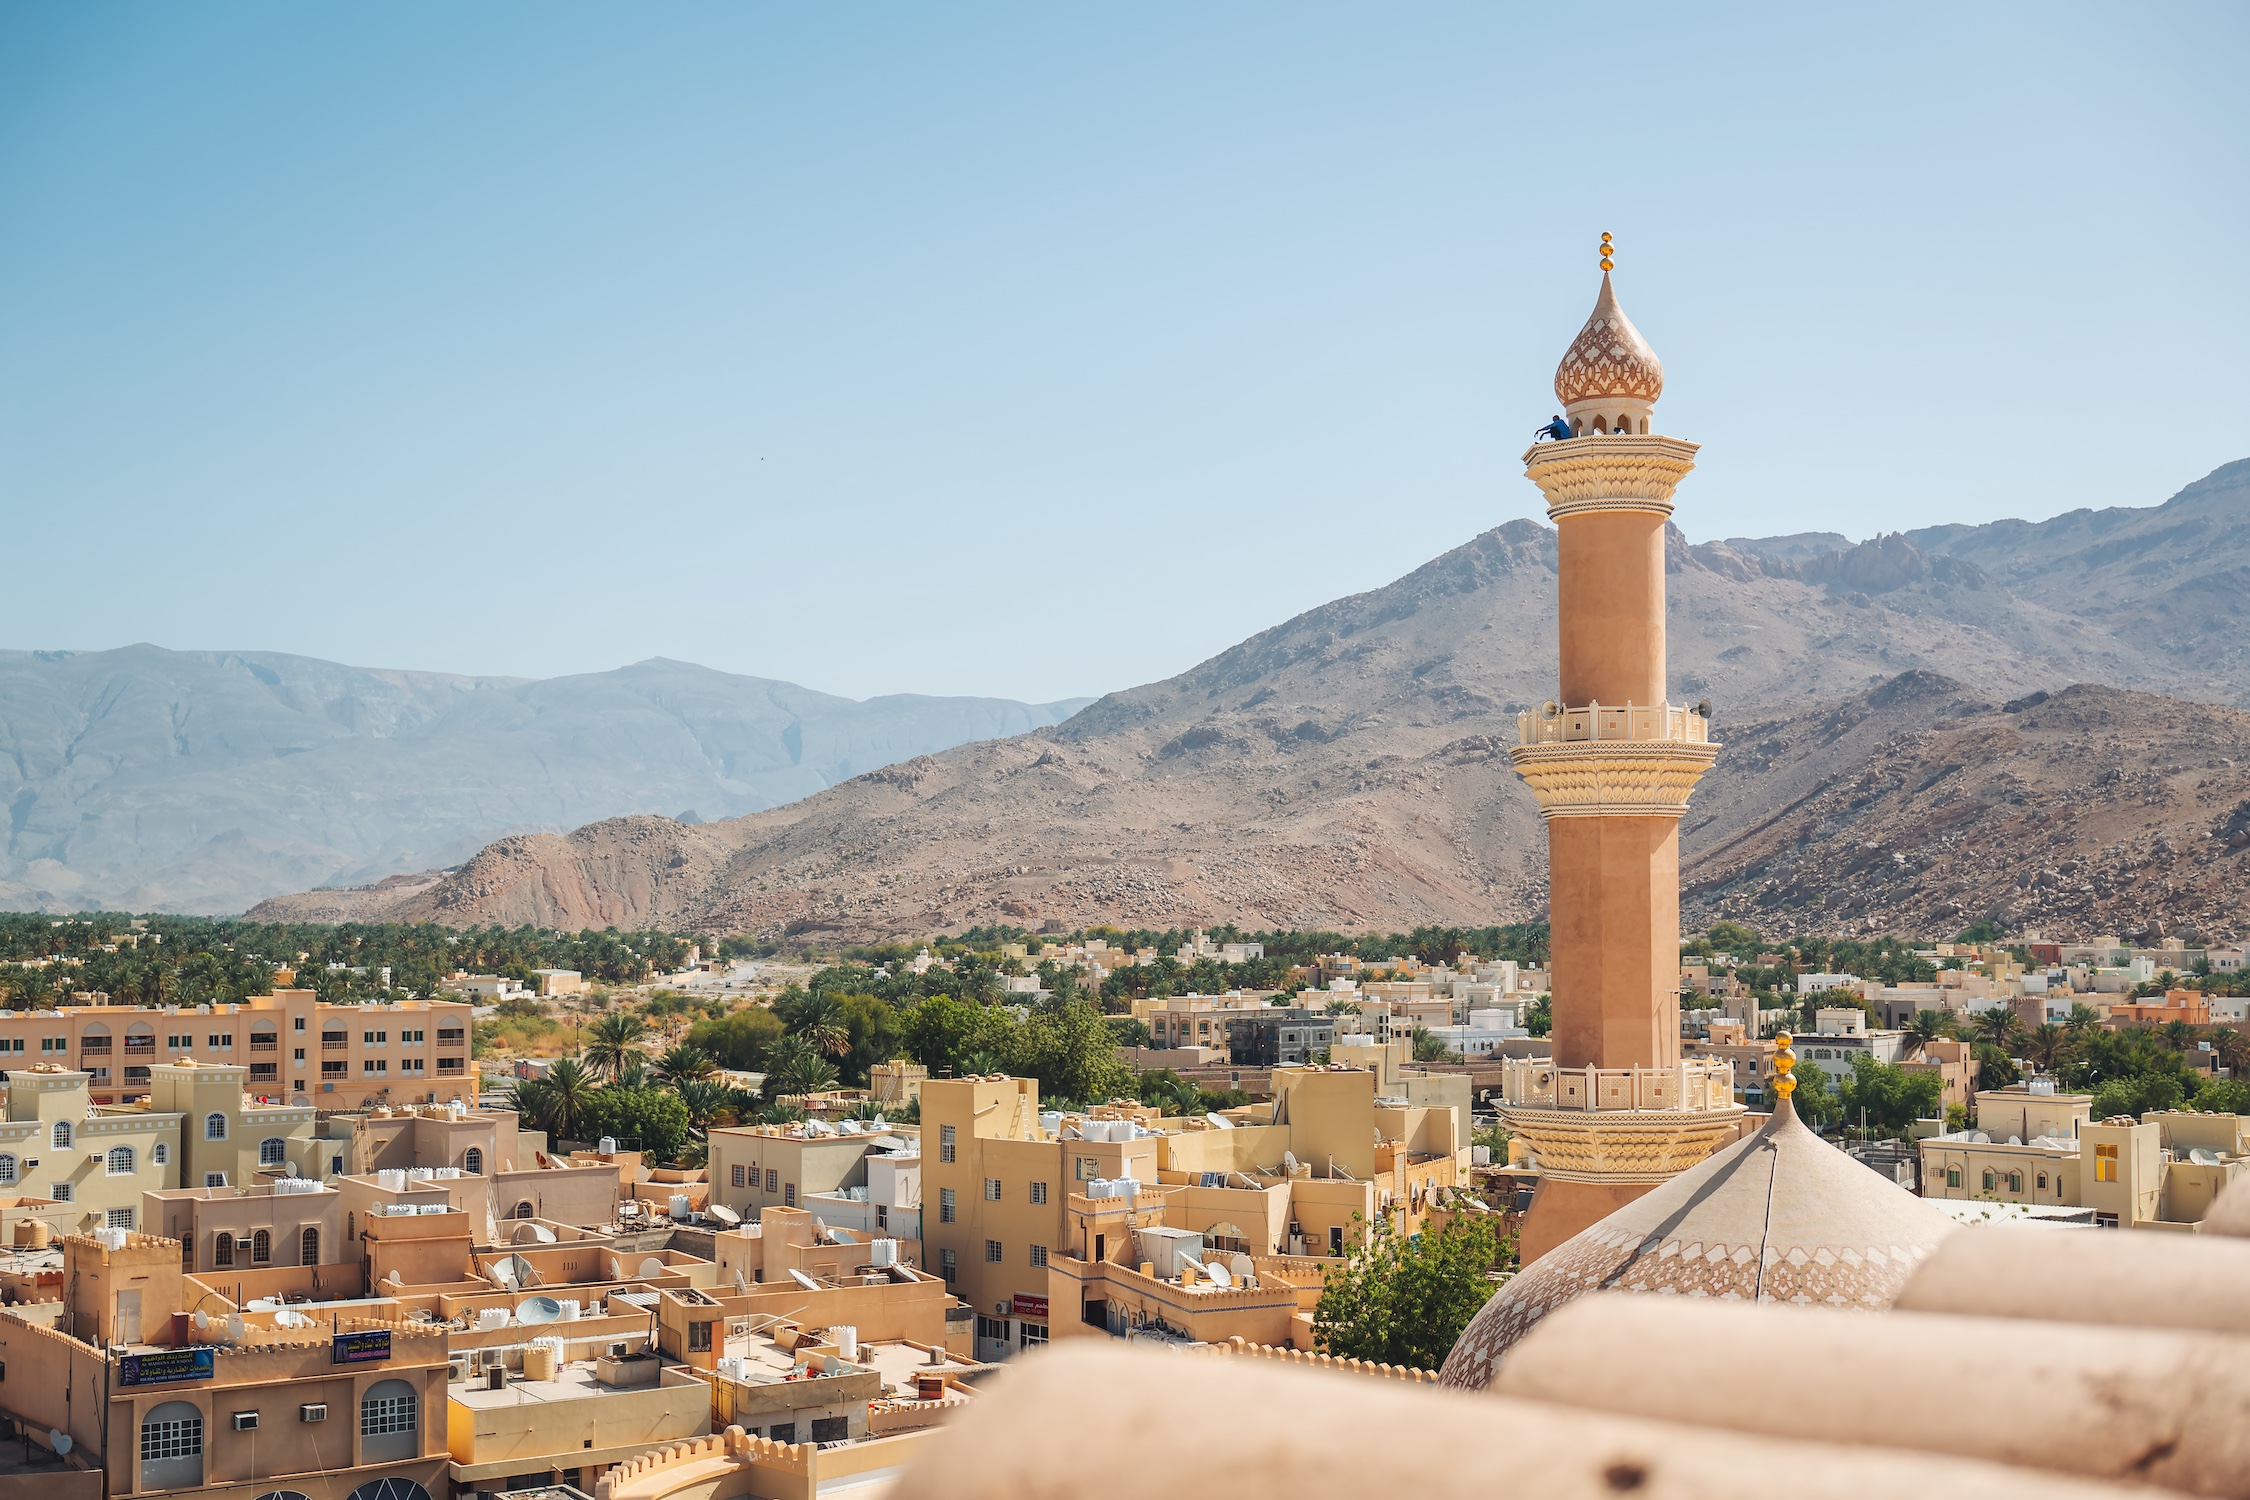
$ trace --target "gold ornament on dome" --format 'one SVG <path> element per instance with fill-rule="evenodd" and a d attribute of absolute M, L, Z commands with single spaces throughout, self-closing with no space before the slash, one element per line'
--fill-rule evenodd
<path fill-rule="evenodd" d="M 1646 402 L 1658 400 L 1664 387 L 1661 361 L 1618 305 L 1609 275 L 1613 263 L 1609 238 L 1605 233 L 1602 258 L 1603 280 L 1596 306 L 1557 368 L 1554 384 L 1556 395 L 1567 405 L 1582 401 L 1621 397 Z"/>

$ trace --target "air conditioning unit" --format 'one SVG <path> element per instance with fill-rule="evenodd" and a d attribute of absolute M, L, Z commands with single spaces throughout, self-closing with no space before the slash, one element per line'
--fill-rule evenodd
<path fill-rule="evenodd" d="M 232 1413 L 232 1426 L 235 1431 L 248 1431 L 257 1429 L 259 1424 L 259 1413 L 253 1409 L 249 1411 L 239 1411 Z"/>
<path fill-rule="evenodd" d="M 487 1371 L 487 1388 L 496 1391 L 506 1389 L 508 1372 L 505 1366 L 496 1366 Z"/>
<path fill-rule="evenodd" d="M 322 1422 L 327 1419 L 328 1409 L 326 1402 L 300 1405 L 300 1419 L 304 1422 Z"/>
<path fill-rule="evenodd" d="M 448 1363 L 448 1380 L 452 1383 L 466 1383 L 471 1377 L 470 1363 L 465 1359 L 456 1359 Z"/>

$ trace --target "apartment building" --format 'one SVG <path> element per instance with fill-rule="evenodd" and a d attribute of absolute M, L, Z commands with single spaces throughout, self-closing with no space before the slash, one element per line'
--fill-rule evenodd
<path fill-rule="evenodd" d="M 0 1124 L 0 1192 L 25 1194 L 70 1207 L 66 1212 L 41 1214 L 70 1232 L 101 1227 L 133 1229 L 137 1224 L 144 1192 L 178 1185 L 183 1114 L 163 1111 L 100 1112 L 93 1107 L 87 1073 L 49 1064 L 17 1069 L 8 1079 L 5 1122 Z"/>
<path fill-rule="evenodd" d="M 904 1132 L 872 1130 L 871 1122 L 806 1120 L 783 1126 L 719 1128 L 708 1132 L 707 1167 L 711 1201 L 755 1222 L 767 1208 L 800 1208 L 809 1196 L 834 1194 L 870 1186 L 869 1162 L 872 1157 L 912 1154 L 913 1138 Z"/>
<path fill-rule="evenodd" d="M 0 1076 L 43 1061 L 86 1072 L 95 1105 L 125 1104 L 147 1099 L 155 1065 L 188 1059 L 242 1067 L 245 1087 L 260 1100 L 347 1111 L 375 1102 L 431 1101 L 476 1095 L 478 1078 L 470 1047 L 470 1007 L 463 1002 L 430 1000 L 389 1004 L 327 1005 L 310 990 L 285 989 L 232 1004 L 154 1009 L 106 1005 L 68 1006 L 52 1011 L 0 1012 Z"/>

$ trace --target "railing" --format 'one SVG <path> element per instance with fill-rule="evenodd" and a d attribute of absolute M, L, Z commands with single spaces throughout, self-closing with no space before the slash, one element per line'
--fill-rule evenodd
<path fill-rule="evenodd" d="M 1593 1112 L 1632 1111 L 1698 1112 L 1734 1106 L 1733 1064 L 1722 1060 L 1682 1061 L 1668 1068 L 1562 1068 L 1547 1060 L 1502 1058 L 1502 1101 L 1510 1107 Z"/>
<path fill-rule="evenodd" d="M 271 1039 L 262 1039 L 254 1037 L 250 1042 L 249 1050 L 253 1052 L 273 1052 L 278 1050 L 278 1043 Z"/>
<path fill-rule="evenodd" d="M 347 1050 L 349 1045 L 348 1038 L 340 1036 L 332 1039 L 324 1034 L 321 1044 L 321 1051 L 338 1051 Z"/>
<path fill-rule="evenodd" d="M 143 1054 L 153 1054 L 156 1049 L 154 1037 L 126 1037 L 123 1048 L 126 1055 Z"/>
<path fill-rule="evenodd" d="M 86 1038 L 81 1040 L 80 1051 L 82 1057 L 108 1057 L 111 1053 L 111 1044 L 107 1038 Z"/>
<path fill-rule="evenodd" d="M 1525 745 L 1594 742 L 1709 743 L 1709 721 L 1698 708 L 1664 703 L 1656 705 L 1604 705 L 1594 702 L 1579 708 L 1549 703 L 1540 709 L 1518 713 L 1520 743 Z"/>

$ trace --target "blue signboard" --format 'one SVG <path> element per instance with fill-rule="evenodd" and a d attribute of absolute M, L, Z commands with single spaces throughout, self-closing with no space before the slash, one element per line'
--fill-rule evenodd
<path fill-rule="evenodd" d="M 334 1334 L 332 1341 L 332 1364 L 345 1364 L 388 1360 L 392 1353 L 391 1333 L 388 1329 Z"/>
<path fill-rule="evenodd" d="M 121 1357 L 118 1366 L 118 1381 L 121 1386 L 141 1386 L 212 1378 L 214 1371 L 214 1350 L 209 1347 L 185 1347 L 159 1350 Z"/>

